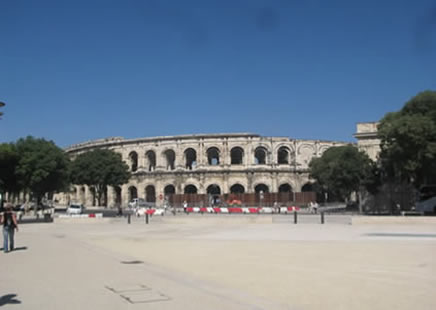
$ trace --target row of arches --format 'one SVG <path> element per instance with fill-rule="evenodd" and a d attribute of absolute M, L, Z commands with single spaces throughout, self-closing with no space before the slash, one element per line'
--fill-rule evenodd
<path fill-rule="evenodd" d="M 157 203 L 157 191 L 155 185 L 148 185 L 144 187 L 142 191 L 137 187 L 132 185 L 127 188 L 125 193 L 128 200 L 129 201 L 140 196 L 150 203 Z M 97 200 L 95 189 L 89 186 L 88 191 L 85 186 L 74 187 L 72 198 L 85 204 L 89 203 L 96 206 Z M 206 189 L 206 193 L 213 196 L 220 195 L 228 193 L 233 194 L 244 194 L 248 193 L 244 185 L 236 183 L 229 187 L 228 191 L 224 190 L 217 184 L 210 184 Z M 121 204 L 124 196 L 122 187 L 116 186 L 111 189 L 110 191 L 106 190 L 103 196 L 102 203 L 105 205 L 109 203 Z M 198 194 L 199 190 L 195 184 L 189 184 L 184 186 L 182 191 L 177 194 Z M 254 186 L 254 193 L 269 193 L 270 189 L 268 185 L 261 183 Z M 278 193 L 292 193 L 293 189 L 291 185 L 287 183 L 283 183 L 278 188 Z M 176 187 L 172 184 L 169 184 L 164 187 L 163 192 L 165 196 L 176 194 Z M 302 192 L 313 191 L 313 185 L 310 183 L 306 183 L 301 190 Z M 111 195 L 109 198 L 108 194 Z"/>
<path fill-rule="evenodd" d="M 272 160 L 270 160 L 270 151 L 265 147 L 261 146 L 254 149 L 254 165 L 272 164 Z M 195 168 L 198 162 L 196 149 L 188 148 L 183 152 L 184 160 L 184 165 L 186 169 L 191 170 Z M 285 146 L 281 146 L 277 152 L 277 159 L 275 163 L 280 164 L 290 164 L 293 162 L 294 156 L 290 149 Z M 216 166 L 221 164 L 221 151 L 216 147 L 211 147 L 206 150 L 207 165 Z M 230 151 L 230 165 L 240 165 L 244 164 L 245 152 L 242 147 L 233 147 Z M 162 152 L 162 157 L 166 170 L 174 170 L 175 168 L 176 154 L 174 150 L 169 149 Z M 156 169 L 156 153 L 152 150 L 150 150 L 145 153 L 145 169 L 148 171 L 152 171 Z M 129 153 L 130 168 L 133 172 L 138 170 L 138 154 L 135 150 Z"/>
<path fill-rule="evenodd" d="M 149 185 L 144 189 L 145 197 L 146 202 L 156 202 L 156 191 L 154 185 Z M 207 187 L 206 192 L 207 194 L 216 195 L 221 195 L 222 191 L 220 186 L 216 184 L 212 184 Z M 235 194 L 243 194 L 247 191 L 243 185 L 236 183 L 230 187 L 230 193 Z M 198 189 L 194 184 L 189 184 L 184 187 L 183 194 L 198 194 Z M 269 187 L 264 184 L 257 184 L 254 188 L 255 193 L 269 193 Z M 128 188 L 129 194 L 129 200 L 131 200 L 138 197 L 138 190 L 135 186 L 131 186 Z M 164 187 L 164 196 L 175 194 L 176 192 L 175 186 L 170 184 Z M 280 185 L 278 189 L 280 193 L 292 192 L 292 186 L 287 183 Z"/>

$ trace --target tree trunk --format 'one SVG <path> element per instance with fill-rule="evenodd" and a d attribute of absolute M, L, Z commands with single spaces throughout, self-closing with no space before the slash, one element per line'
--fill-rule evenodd
<path fill-rule="evenodd" d="M 362 190 L 359 190 L 358 193 L 358 202 L 359 210 L 359 214 L 362 214 L 363 212 L 362 197 Z"/>

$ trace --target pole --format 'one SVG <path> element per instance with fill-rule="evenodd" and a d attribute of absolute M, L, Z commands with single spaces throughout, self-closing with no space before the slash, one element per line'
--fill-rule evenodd
<path fill-rule="evenodd" d="M 294 224 L 297 224 L 297 211 L 294 211 Z"/>
<path fill-rule="evenodd" d="M 324 224 L 324 212 L 321 212 L 321 224 Z"/>
<path fill-rule="evenodd" d="M 130 224 L 131 224 L 131 215 L 129 212 L 127 218 L 127 223 Z"/>
<path fill-rule="evenodd" d="M 147 212 L 145 215 L 145 223 L 148 224 L 149 224 L 149 215 Z"/>

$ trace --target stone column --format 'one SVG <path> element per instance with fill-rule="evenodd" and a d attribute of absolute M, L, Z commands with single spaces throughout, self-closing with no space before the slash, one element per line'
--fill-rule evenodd
<path fill-rule="evenodd" d="M 224 175 L 223 182 L 223 188 L 221 190 L 221 194 L 226 194 L 230 193 L 229 187 L 228 185 L 229 177 L 229 173 L 225 173 Z"/>
<path fill-rule="evenodd" d="M 250 138 L 250 142 L 247 144 L 246 151 L 247 152 L 245 162 L 245 167 L 249 167 L 253 165 L 254 164 L 254 160 L 253 157 L 254 157 L 252 153 L 253 151 L 252 141 Z"/>
<path fill-rule="evenodd" d="M 94 197 L 92 192 L 89 186 L 85 186 L 85 204 L 88 206 L 92 206 L 93 204 L 93 197 Z"/>
<path fill-rule="evenodd" d="M 116 198 L 114 191 L 114 187 L 110 186 L 107 186 L 107 207 L 110 208 L 114 207 L 115 203 L 115 196 Z"/>
<path fill-rule="evenodd" d="M 128 190 L 130 186 L 130 184 L 124 184 L 121 188 L 121 204 L 123 207 L 127 207 L 129 200 L 129 195 Z"/>
<path fill-rule="evenodd" d="M 205 158 L 204 151 L 204 143 L 201 141 L 200 141 L 198 149 L 197 159 L 198 165 L 201 169 L 204 165 L 204 156 Z"/>
<path fill-rule="evenodd" d="M 270 178 L 271 176 L 271 192 L 278 192 L 278 173 L 276 172 L 272 172 Z"/>

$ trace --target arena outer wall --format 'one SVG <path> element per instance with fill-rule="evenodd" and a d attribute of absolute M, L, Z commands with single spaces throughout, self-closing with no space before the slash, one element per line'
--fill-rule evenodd
<path fill-rule="evenodd" d="M 108 187 L 106 206 L 113 207 L 118 204 L 125 206 L 133 198 L 139 197 L 162 206 L 168 194 L 182 194 L 195 192 L 199 194 L 225 194 L 242 191 L 246 193 L 265 192 L 304 191 L 306 186 L 310 186 L 308 165 L 313 157 L 319 157 L 327 148 L 348 144 L 343 142 L 311 140 L 300 140 L 283 137 L 264 137 L 256 134 L 244 133 L 234 133 L 230 134 L 204 134 L 125 139 L 118 137 L 95 140 L 71 146 L 65 149 L 72 159 L 81 153 L 101 148 L 113 150 L 121 155 L 123 160 L 129 165 L 132 175 L 128 183 L 116 188 Z M 58 202 L 66 204 L 72 200 L 88 205 L 96 204 L 93 189 L 83 185 L 74 185 L 72 191 L 54 195 Z"/>

